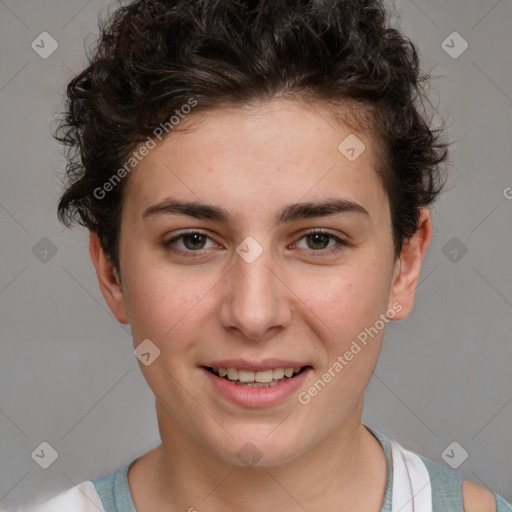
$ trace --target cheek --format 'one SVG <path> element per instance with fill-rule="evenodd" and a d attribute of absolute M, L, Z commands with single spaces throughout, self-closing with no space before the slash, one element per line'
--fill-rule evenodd
<path fill-rule="evenodd" d="M 302 312 L 303 318 L 309 318 L 309 326 L 320 340 L 325 350 L 318 372 L 318 379 L 324 382 L 304 390 L 303 399 L 310 400 L 313 407 L 320 411 L 331 411 L 338 417 L 338 421 L 344 421 L 347 415 L 357 407 L 370 379 L 377 363 L 385 330 L 386 323 L 380 316 L 388 311 L 388 280 L 382 278 L 384 270 L 375 261 L 373 267 L 367 265 L 346 267 L 328 276 L 316 279 L 316 285 L 305 279 L 299 296 L 306 298 Z"/>
<path fill-rule="evenodd" d="M 301 284 L 296 284 L 297 294 L 303 302 L 318 318 L 325 327 L 325 339 L 345 340 L 356 335 L 367 326 L 373 325 L 380 314 L 386 312 L 389 298 L 389 284 L 385 272 L 375 260 L 371 265 L 365 264 L 348 265 L 315 277 L 308 275 L 307 279 L 301 279 Z"/>
<path fill-rule="evenodd" d="M 166 349 L 179 341 L 180 346 L 186 345 L 191 333 L 200 325 L 208 303 L 208 294 L 214 286 L 215 282 L 212 276 L 198 274 L 192 277 L 189 269 L 182 275 L 174 269 L 148 265 L 133 273 L 127 285 L 126 293 L 129 298 L 127 302 L 127 308 L 135 344 L 146 338 L 151 339 L 163 349 L 164 345 Z M 188 332 L 188 336 L 183 335 Z"/>

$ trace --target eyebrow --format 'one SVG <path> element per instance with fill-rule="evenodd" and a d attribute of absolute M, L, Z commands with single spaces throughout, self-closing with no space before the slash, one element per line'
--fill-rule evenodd
<path fill-rule="evenodd" d="M 333 215 L 343 213 L 355 213 L 362 214 L 369 217 L 368 211 L 361 205 L 353 201 L 344 199 L 328 199 L 308 202 L 290 204 L 279 210 L 276 215 L 276 223 L 286 223 L 311 218 Z M 168 198 L 162 202 L 151 206 L 146 209 L 142 216 L 143 219 L 160 214 L 180 214 L 190 216 L 199 219 L 210 219 L 218 221 L 224 224 L 229 225 L 231 221 L 231 214 L 224 208 L 196 201 L 182 201 L 171 198 Z"/>

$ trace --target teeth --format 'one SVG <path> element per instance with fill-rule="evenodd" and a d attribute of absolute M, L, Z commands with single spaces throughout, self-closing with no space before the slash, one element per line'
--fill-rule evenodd
<path fill-rule="evenodd" d="M 244 381 L 246 382 L 250 382 L 252 381 L 262 383 L 268 383 L 274 381 L 272 380 L 277 380 L 274 375 L 274 371 L 271 369 L 262 371 L 254 372 L 247 372 L 253 375 L 250 381 Z M 240 381 L 244 382 L 243 381 L 242 378 L 240 376 Z M 239 371 L 239 374 L 241 374 L 241 371 Z"/>
<path fill-rule="evenodd" d="M 228 370 L 227 368 L 227 378 L 230 380 L 238 380 L 238 370 L 233 368 L 229 368 Z"/>
<path fill-rule="evenodd" d="M 213 368 L 214 373 L 231 381 L 239 381 L 242 383 L 270 383 L 281 380 L 285 377 L 289 378 L 300 371 L 302 367 L 288 368 L 282 368 L 270 369 L 254 372 L 254 371 L 231 368 L 220 368 Z"/>
<path fill-rule="evenodd" d="M 274 369 L 273 372 L 274 377 L 276 380 L 281 379 L 282 379 L 287 371 L 289 372 L 290 368 L 286 369 L 280 368 L 276 369 Z M 287 377 L 290 377 L 290 375 L 287 375 Z M 293 373 L 293 368 L 292 371 Z"/>
<path fill-rule="evenodd" d="M 238 379 L 232 379 L 230 375 L 230 380 L 238 380 L 241 382 L 254 382 L 255 380 L 255 371 L 239 370 L 238 371 L 233 369 L 238 374 Z M 228 373 L 232 370 L 232 369 L 228 369 Z"/>

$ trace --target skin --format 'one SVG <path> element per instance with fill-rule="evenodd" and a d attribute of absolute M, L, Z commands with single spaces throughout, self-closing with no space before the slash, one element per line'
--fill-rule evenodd
<path fill-rule="evenodd" d="M 313 369 L 300 391 L 307 390 L 349 347 L 358 334 L 374 324 L 395 303 L 401 307 L 392 320 L 404 319 L 412 309 L 422 261 L 433 231 L 429 211 L 423 208 L 417 232 L 395 259 L 388 199 L 375 168 L 376 153 L 369 135 L 356 133 L 367 149 L 352 163 L 339 152 L 338 144 L 354 131 L 328 118 L 326 112 L 297 101 L 275 100 L 255 106 L 190 115 L 182 124 L 192 129 L 174 132 L 148 153 L 132 173 L 125 189 L 120 238 L 120 281 L 94 232 L 91 236 L 90 251 L 103 295 L 118 321 L 131 324 L 134 346 L 149 338 L 161 351 L 152 364 L 139 366 L 154 395 L 162 444 L 137 459 L 127 475 L 137 510 L 280 511 L 318 510 L 343 512 L 356 509 L 378 512 L 382 505 L 386 480 L 386 463 L 380 443 L 361 424 L 364 394 L 381 350 L 384 328 L 306 405 L 299 404 L 296 393 L 276 405 L 253 409 L 236 405 L 219 396 L 198 366 L 206 361 L 240 357 L 251 360 L 275 357 L 309 362 Z M 291 203 L 343 197 L 365 207 L 369 215 L 351 212 L 275 224 L 276 211 Z M 232 215 L 231 224 L 183 215 L 159 214 L 143 218 L 144 210 L 171 197 L 181 200 L 199 201 L 225 208 Z M 200 256 L 179 255 L 161 244 L 186 230 L 200 230 L 208 234 L 200 242 L 181 238 L 172 246 Z M 264 249 L 256 260 L 248 264 L 234 250 L 249 235 Z M 236 454 L 247 442 L 254 444 L 262 455 L 254 467 L 245 467 Z M 319 241 L 305 235 L 312 228 L 321 228 L 347 242 L 343 246 L 327 236 Z M 340 251 L 328 253 L 334 245 Z"/>

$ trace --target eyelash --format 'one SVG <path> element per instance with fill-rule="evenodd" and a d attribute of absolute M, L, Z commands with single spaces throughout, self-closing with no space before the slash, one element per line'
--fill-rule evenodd
<path fill-rule="evenodd" d="M 315 256 L 319 256 L 330 255 L 339 252 L 344 246 L 349 245 L 345 241 L 329 232 L 321 229 L 313 229 L 304 234 L 300 237 L 299 241 L 309 236 L 316 235 L 324 235 L 338 243 L 334 246 L 329 248 L 315 250 L 313 249 L 307 250 Z M 204 255 L 203 253 L 204 249 L 192 250 L 183 250 L 172 246 L 175 242 L 187 236 L 198 234 L 203 236 L 211 240 L 210 236 L 205 232 L 198 230 L 194 230 L 188 232 L 182 233 L 168 240 L 164 241 L 161 245 L 165 249 L 187 257 L 199 257 Z M 314 254 L 316 253 L 322 253 L 320 254 Z"/>

